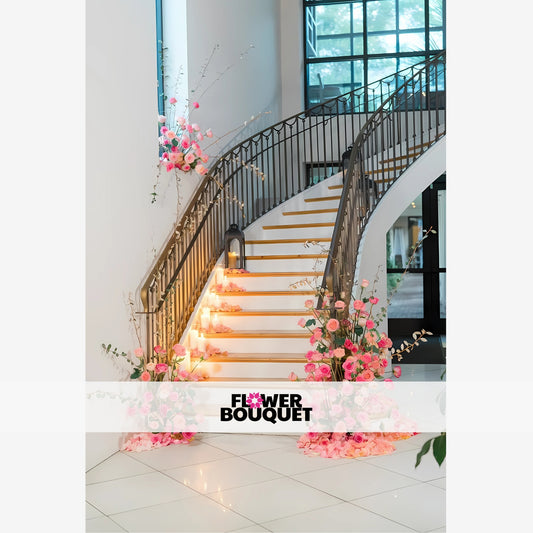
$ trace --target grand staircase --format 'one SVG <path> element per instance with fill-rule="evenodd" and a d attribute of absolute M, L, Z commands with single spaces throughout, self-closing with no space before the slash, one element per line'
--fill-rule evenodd
<path fill-rule="evenodd" d="M 191 348 L 190 368 L 195 367 L 202 352 L 209 352 L 211 357 L 201 361 L 198 370 L 211 380 L 285 380 L 291 371 L 304 378 L 305 354 L 310 348 L 309 333 L 298 325 L 298 320 L 311 316 L 305 305 L 306 299 L 322 305 L 314 296 L 319 287 L 350 304 L 360 239 L 373 210 L 387 191 L 415 161 L 445 135 L 445 52 L 424 64 L 416 65 L 385 79 L 314 107 L 262 131 L 233 148 L 213 165 L 144 282 L 141 291 L 146 319 L 147 353 L 151 354 L 155 345 L 163 345 L 170 354 L 172 345 L 179 342 Z M 224 233 L 230 224 L 237 224 L 244 229 L 246 241 L 246 272 L 230 273 L 223 270 Z M 349 145 L 353 145 L 348 165 L 343 172 L 333 173 L 336 161 L 337 169 Z"/>

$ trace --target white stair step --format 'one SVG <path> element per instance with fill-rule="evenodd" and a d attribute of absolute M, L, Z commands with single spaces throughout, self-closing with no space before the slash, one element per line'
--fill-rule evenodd
<path fill-rule="evenodd" d="M 289 362 L 227 362 L 211 361 L 210 360 L 200 363 L 199 371 L 206 374 L 209 378 L 230 380 L 233 378 L 240 380 L 246 378 L 258 380 L 263 379 L 273 379 L 286 380 L 291 372 L 295 372 L 297 376 L 303 379 L 306 375 L 304 368 L 307 361 L 303 360 L 301 363 Z"/>
<path fill-rule="evenodd" d="M 312 285 L 302 284 L 297 289 L 303 289 L 310 290 L 320 285 L 322 280 L 323 272 L 311 270 L 291 273 L 279 272 L 267 272 L 263 273 L 257 272 L 241 275 L 227 276 L 228 280 L 243 288 L 247 291 L 256 291 L 275 290 L 286 291 L 291 290 L 290 285 L 302 282 L 307 278 Z"/>
<path fill-rule="evenodd" d="M 252 272 L 260 273 L 261 272 L 283 272 L 293 270 L 318 271 L 323 271 L 325 267 L 327 256 L 324 254 L 314 254 L 321 256 L 315 257 L 275 258 L 268 258 L 252 260 L 248 259 L 246 261 L 246 269 Z"/>
<path fill-rule="evenodd" d="M 304 357 L 311 347 L 309 341 L 309 335 L 300 328 L 300 331 L 293 331 L 294 334 L 300 336 L 290 337 L 283 337 L 291 332 L 281 331 L 269 334 L 269 332 L 261 331 L 256 335 L 252 332 L 232 332 L 232 334 L 207 334 L 205 337 L 208 343 L 224 352 L 233 353 L 294 353 L 296 357 Z"/>
<path fill-rule="evenodd" d="M 305 242 L 291 243 L 253 244 L 246 243 L 245 250 L 246 256 L 269 255 L 304 254 L 326 253 L 329 248 L 330 242 L 318 241 L 314 240 L 310 237 L 306 246 Z"/>
<path fill-rule="evenodd" d="M 223 325 L 229 327 L 233 330 L 250 331 L 273 330 L 281 330 L 294 331 L 298 326 L 298 321 L 302 318 L 309 319 L 313 317 L 305 309 L 300 312 L 296 311 L 289 315 L 287 311 L 278 311 L 269 313 L 269 311 L 262 310 L 251 313 L 247 312 L 223 313 L 216 313 L 218 321 Z"/>
<path fill-rule="evenodd" d="M 324 238 L 331 239 L 334 227 L 334 222 L 329 223 L 320 223 L 322 224 L 328 224 L 314 227 L 308 226 L 298 227 L 294 227 L 294 225 L 277 223 L 273 224 L 265 224 L 268 229 L 263 228 L 263 226 L 256 227 L 246 232 L 246 242 L 257 240 L 276 240 L 299 239 L 314 240 Z M 285 223 L 285 220 L 280 221 Z"/>
<path fill-rule="evenodd" d="M 309 299 L 317 301 L 312 290 L 304 292 L 300 291 L 285 291 L 289 294 L 282 294 L 272 291 L 259 294 L 255 292 L 249 291 L 241 293 L 219 293 L 218 295 L 221 303 L 225 302 L 231 305 L 239 305 L 244 310 L 262 309 L 267 310 L 277 310 L 281 308 L 287 310 L 301 311 L 305 309 L 305 301 Z"/>
<path fill-rule="evenodd" d="M 337 210 L 336 208 L 331 212 L 322 212 L 318 209 L 316 213 L 309 211 L 302 210 L 303 215 L 297 211 L 293 212 L 283 213 L 283 218 L 279 219 L 280 223 L 294 224 L 299 223 L 308 223 L 313 222 L 317 223 L 322 222 L 335 222 L 337 215 Z"/>

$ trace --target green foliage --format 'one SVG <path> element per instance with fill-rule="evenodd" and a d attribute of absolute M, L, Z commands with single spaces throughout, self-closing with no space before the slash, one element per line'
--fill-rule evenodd
<path fill-rule="evenodd" d="M 425 442 L 417 455 L 417 459 L 416 461 L 415 468 L 418 467 L 421 461 L 422 457 L 428 453 L 433 444 L 433 456 L 437 462 L 440 468 L 446 456 L 446 432 L 442 432 L 440 436 L 435 437 Z"/>

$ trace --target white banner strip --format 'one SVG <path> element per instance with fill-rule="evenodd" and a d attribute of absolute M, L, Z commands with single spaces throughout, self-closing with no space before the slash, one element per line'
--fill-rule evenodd
<path fill-rule="evenodd" d="M 204 382 L 86 382 L 86 432 L 217 432 L 236 433 L 325 432 L 445 432 L 445 382 L 226 382 L 222 383 Z"/>

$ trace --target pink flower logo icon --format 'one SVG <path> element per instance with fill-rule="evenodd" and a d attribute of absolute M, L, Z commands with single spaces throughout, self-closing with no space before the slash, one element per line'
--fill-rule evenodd
<path fill-rule="evenodd" d="M 247 403 L 249 408 L 253 408 L 252 409 L 261 407 L 263 400 L 259 393 L 249 393 L 247 397 L 246 402 Z"/>

